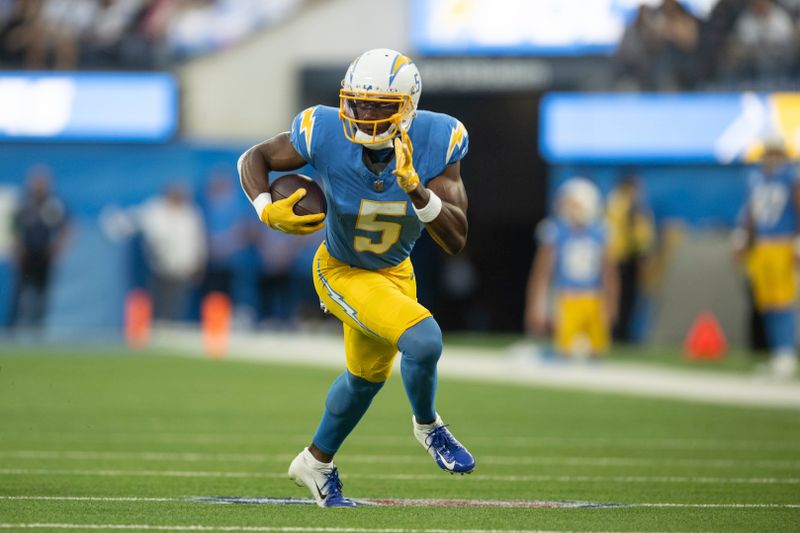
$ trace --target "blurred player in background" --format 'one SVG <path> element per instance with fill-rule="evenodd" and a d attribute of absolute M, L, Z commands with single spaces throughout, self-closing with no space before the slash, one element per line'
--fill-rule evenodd
<path fill-rule="evenodd" d="M 69 230 L 68 216 L 64 204 L 52 191 L 52 175 L 50 169 L 43 165 L 35 165 L 28 172 L 25 195 L 19 208 L 14 214 L 12 222 L 14 245 L 14 257 L 17 268 L 17 273 L 12 306 L 11 322 L 12 326 L 34 334 L 40 334 L 46 316 L 48 296 L 53 266 L 66 247 Z"/>
<path fill-rule="evenodd" d="M 616 314 L 617 296 L 617 274 L 609 252 L 607 230 L 601 218 L 601 199 L 597 188 L 585 178 L 572 178 L 563 184 L 557 193 L 555 215 L 543 221 L 537 229 L 539 245 L 529 278 L 525 319 L 526 330 L 533 334 L 546 335 L 550 321 L 548 312 L 551 285 L 555 292 L 554 313 L 554 344 L 558 355 L 580 357 L 605 355 L 609 347 L 610 327 Z"/>
<path fill-rule="evenodd" d="M 636 173 L 626 172 L 608 196 L 606 217 L 609 231 L 609 246 L 612 259 L 617 268 L 619 283 L 619 291 L 616 322 L 613 329 L 613 337 L 615 341 L 630 342 L 635 338 L 633 324 L 646 262 L 654 243 L 655 230 L 651 213 L 642 196 L 640 181 Z"/>
<path fill-rule="evenodd" d="M 310 445 L 293 460 L 288 475 L 299 485 L 308 487 L 320 507 L 353 506 L 353 502 L 342 496 L 341 485 L 333 457 L 389 377 L 397 351 L 402 352 L 401 374 L 413 412 L 413 433 L 441 469 L 453 473 L 469 473 L 476 467 L 473 457 L 448 431 L 434 407 L 437 384 L 437 363 L 442 351 L 441 330 L 429 311 L 417 302 L 415 277 L 409 254 L 423 227 L 448 254 L 458 253 L 465 245 L 467 233 L 467 198 L 460 174 L 460 161 L 467 153 L 468 139 L 465 127 L 451 116 L 416 110 L 422 89 L 419 71 L 409 58 L 393 50 L 375 49 L 360 55 L 349 67 L 342 82 L 339 110 L 323 106 L 310 107 L 296 117 L 290 130 L 249 149 L 239 161 L 241 184 L 263 223 L 286 233 L 305 234 L 322 229 L 324 214 L 296 216 L 292 206 L 306 194 L 304 188 L 285 199 L 272 202 L 267 178 L 270 170 L 289 171 L 311 164 L 322 177 L 328 204 L 326 239 L 318 250 L 313 263 L 315 288 L 324 306 L 344 323 L 346 370 L 334 382 L 326 398 L 324 415 Z"/>
<path fill-rule="evenodd" d="M 733 246 L 736 257 L 745 265 L 752 287 L 756 307 L 762 313 L 767 342 L 771 355 L 771 367 L 774 375 L 781 378 L 793 377 L 797 370 L 795 319 L 795 304 L 797 284 L 796 264 L 800 254 L 800 186 L 800 174 L 796 166 L 790 164 L 786 151 L 784 139 L 773 135 L 764 141 L 764 153 L 760 169 L 753 170 L 749 182 L 749 193 L 743 210 L 742 225 L 733 233 Z"/>

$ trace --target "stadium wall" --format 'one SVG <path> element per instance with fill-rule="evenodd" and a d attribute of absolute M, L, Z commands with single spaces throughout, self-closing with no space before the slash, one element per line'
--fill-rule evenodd
<path fill-rule="evenodd" d="M 76 230 L 71 247 L 55 275 L 52 310 L 48 327 L 54 332 L 114 329 L 121 324 L 122 302 L 126 291 L 134 282 L 136 263 L 128 244 L 112 242 L 100 229 L 100 212 L 109 205 L 127 207 L 139 203 L 163 189 L 166 184 L 177 179 L 186 182 L 199 192 L 211 170 L 222 167 L 233 170 L 242 146 L 218 147 L 187 143 L 172 143 L 167 145 L 36 145 L 32 144 L 0 145 L 0 164 L 4 170 L 0 178 L 4 198 L 19 188 L 30 165 L 46 163 L 53 169 L 56 190 L 66 203 L 76 223 Z M 725 233 L 732 223 L 745 194 L 746 166 L 696 166 L 666 165 L 640 167 L 645 189 L 660 227 L 672 220 L 695 230 L 685 241 L 692 249 L 685 253 L 677 249 L 658 293 L 670 296 L 653 305 L 649 315 L 653 338 L 665 342 L 680 342 L 688 320 L 706 303 L 719 313 L 726 331 L 734 342 L 741 340 L 743 293 L 726 251 Z M 562 180 L 574 174 L 586 175 L 597 181 L 605 192 L 612 187 L 620 171 L 619 166 L 560 166 L 553 167 L 551 191 Z M 0 323 L 7 322 L 12 272 L 7 257 L 0 259 Z M 418 260 L 420 295 L 427 305 L 436 305 L 436 294 L 428 285 L 438 286 L 438 282 L 426 271 L 424 257 Z M 533 247 L 533 235 L 525 234 L 519 245 L 527 249 Z M 506 326 L 513 330 L 522 320 L 515 315 Z M 431 255 L 436 247 L 420 248 L 422 256 Z M 702 298 L 694 288 L 703 286 Z M 505 264 L 505 272 L 515 265 Z"/>
<path fill-rule="evenodd" d="M 61 144 L 57 145 L 13 144 L 0 145 L 0 186 L 6 199 L 18 193 L 30 166 L 44 163 L 53 171 L 55 193 L 65 202 L 73 224 L 70 245 L 54 272 L 46 330 L 61 337 L 73 334 L 85 340 L 87 330 L 99 335 L 118 334 L 121 329 L 124 295 L 134 280 L 136 264 L 128 241 L 113 242 L 100 228 L 100 214 L 105 207 L 131 207 L 161 192 L 168 183 L 180 181 L 190 186 L 196 192 L 201 191 L 210 170 L 227 167 L 232 175 L 242 147 L 216 148 L 180 143 L 165 145 L 93 145 Z M 9 260 L 10 228 L 5 228 L 6 233 L 0 241 L 6 248 L 0 256 L 0 324 L 8 323 L 14 272 Z"/>
<path fill-rule="evenodd" d="M 340 0 L 335 2 L 314 2 L 296 16 L 234 48 L 191 61 L 179 70 L 183 92 L 183 135 L 188 138 L 213 140 L 232 139 L 247 141 L 259 140 L 288 129 L 291 119 L 299 110 L 299 67 L 306 65 L 340 63 L 343 70 L 353 58 L 366 49 L 382 47 L 408 51 L 407 2 L 360 0 Z M 338 85 L 330 90 L 337 92 Z"/>

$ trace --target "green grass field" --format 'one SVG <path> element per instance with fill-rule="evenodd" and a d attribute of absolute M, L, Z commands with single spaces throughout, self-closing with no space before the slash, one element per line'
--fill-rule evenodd
<path fill-rule="evenodd" d="M 410 415 L 399 375 L 390 380 L 337 458 L 348 496 L 356 498 L 415 498 L 489 500 L 574 500 L 600 503 L 648 505 L 604 508 L 524 509 L 429 507 L 368 507 L 327 510 L 308 505 L 282 506 L 187 502 L 190 497 L 309 497 L 284 476 L 291 458 L 308 442 L 318 422 L 324 397 L 335 371 L 230 361 L 217 361 L 152 354 L 12 355 L 0 355 L 0 529 L 107 529 L 154 530 L 301 531 L 465 531 L 470 530 L 700 532 L 800 532 L 800 411 L 749 409 L 612 395 L 441 380 L 438 408 L 456 436 L 475 454 L 479 468 L 470 476 L 450 476 L 440 471 L 411 436 Z"/>

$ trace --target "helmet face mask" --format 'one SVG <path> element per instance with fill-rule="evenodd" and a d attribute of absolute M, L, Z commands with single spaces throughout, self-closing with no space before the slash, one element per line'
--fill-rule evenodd
<path fill-rule="evenodd" d="M 345 135 L 350 141 L 360 144 L 370 144 L 381 143 L 391 139 L 397 135 L 402 124 L 414 111 L 410 96 L 403 94 L 383 94 L 348 91 L 343 89 L 340 93 L 340 117 L 343 122 Z"/>
<path fill-rule="evenodd" d="M 403 129 L 407 130 L 413 121 L 421 92 L 421 83 L 418 69 L 409 58 L 395 51 L 387 49 L 377 49 L 366 52 L 357 58 L 349 67 L 342 82 L 340 94 L 339 116 L 342 121 L 345 136 L 350 141 L 374 149 L 391 147 L 391 141 Z"/>

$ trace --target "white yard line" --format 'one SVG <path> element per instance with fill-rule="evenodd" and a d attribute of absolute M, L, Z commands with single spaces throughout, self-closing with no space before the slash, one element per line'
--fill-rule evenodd
<path fill-rule="evenodd" d="M 326 533 L 364 533 L 368 532 L 383 533 L 656 533 L 631 531 L 621 532 L 608 532 L 564 530 L 522 530 L 500 529 L 482 529 L 390 528 L 318 527 L 288 527 L 266 526 L 221 526 L 187 525 L 131 524 L 91 524 L 69 523 L 0 523 L 0 528 L 7 529 L 19 528 L 24 529 L 93 529 L 128 530 L 182 531 L 216 531 L 247 532 L 284 532 L 288 533 L 297 532 Z"/>
<path fill-rule="evenodd" d="M 778 382 L 766 380 L 762 377 L 729 373 L 702 372 L 640 364 L 608 362 L 594 366 L 541 364 L 534 359 L 532 349 L 517 347 L 504 351 L 445 346 L 443 356 L 439 363 L 440 376 L 488 382 L 551 386 L 560 388 L 606 392 L 734 405 L 800 409 L 800 382 Z M 343 368 L 344 360 L 342 341 L 338 336 L 314 334 L 274 333 L 234 333 L 230 345 L 230 359 L 274 362 L 332 368 Z M 197 330 L 159 330 L 154 336 L 154 347 L 203 356 L 201 336 Z"/>
<path fill-rule="evenodd" d="M 792 485 L 800 484 L 800 478 L 766 477 L 749 477 L 667 476 L 590 476 L 578 475 L 574 476 L 536 475 L 491 475 L 473 474 L 468 478 L 475 481 L 518 482 L 556 482 L 571 483 L 580 482 L 655 483 L 717 484 Z M 21 469 L 5 468 L 0 470 L 0 475 L 41 476 L 55 476 L 143 477 L 192 478 L 247 478 L 286 479 L 286 473 L 260 472 L 212 471 L 153 470 L 85 469 Z M 360 479 L 406 481 L 417 481 L 421 480 L 434 481 L 448 479 L 445 475 L 419 474 L 342 474 L 342 479 Z"/>
<path fill-rule="evenodd" d="M 0 496 L 0 501 L 53 501 L 86 502 L 92 501 L 103 502 L 118 502 L 171 503 L 198 503 L 197 497 L 193 498 L 177 497 L 170 498 L 166 497 L 139 497 L 117 496 L 106 497 L 100 496 L 26 496 L 22 495 L 10 496 Z M 616 509 L 628 507 L 667 508 L 698 508 L 703 509 L 707 508 L 732 509 L 800 509 L 800 503 L 786 503 L 782 504 L 770 503 L 692 503 L 670 502 L 639 502 L 619 504 L 623 506 Z M 421 500 L 405 500 L 399 499 L 400 504 L 405 501 L 412 501 L 416 502 Z M 426 500 L 433 504 L 442 500 Z M 499 503 L 509 502 L 513 503 L 518 500 L 507 500 Z M 313 500 L 308 500 L 308 504 L 313 504 Z"/>
<path fill-rule="evenodd" d="M 654 458 L 596 457 L 576 456 L 564 457 L 519 457 L 480 455 L 480 462 L 485 465 L 514 466 L 534 465 L 643 467 L 676 466 L 722 468 L 720 469 L 749 467 L 782 469 L 800 469 L 800 460 L 736 459 L 696 459 Z M 294 454 L 215 453 L 137 451 L 135 452 L 67 451 L 28 450 L 0 450 L 0 458 L 43 460 L 64 460 L 85 461 L 112 460 L 128 460 L 158 462 L 165 461 L 190 462 L 239 462 L 260 464 L 273 462 L 282 463 L 292 461 Z M 427 455 L 391 455 L 347 454 L 341 463 L 388 464 L 426 464 L 430 461 Z"/>
<path fill-rule="evenodd" d="M 721 439 L 706 439 L 673 437 L 657 438 L 641 438 L 538 436 L 474 435 L 469 437 L 470 443 L 490 445 L 497 449 L 517 449 L 549 447 L 555 446 L 574 448 L 595 448 L 599 446 L 611 446 L 619 448 L 666 450 L 771 451 L 790 451 L 800 453 L 800 442 L 795 440 Z M 124 431 L 104 430 L 92 436 L 95 440 L 145 442 L 210 444 L 231 443 L 248 443 L 259 444 L 266 441 L 294 442 L 305 443 L 310 438 L 310 434 L 252 433 L 202 433 L 186 432 L 176 433 L 157 430 L 132 432 Z M 361 435 L 353 444 L 392 446 L 406 446 L 414 441 L 403 425 L 403 431 L 398 431 L 398 435 Z M 50 431 L 33 431 L 18 435 L 28 440 L 85 440 L 86 433 L 82 431 L 54 430 Z"/>

